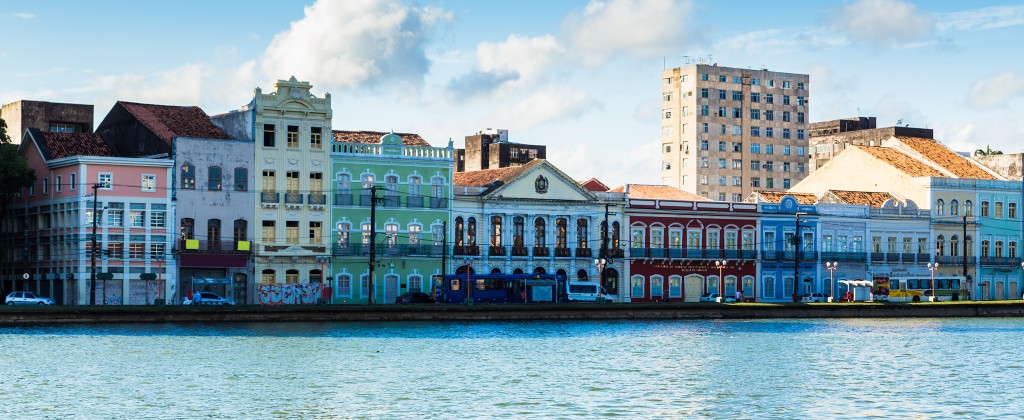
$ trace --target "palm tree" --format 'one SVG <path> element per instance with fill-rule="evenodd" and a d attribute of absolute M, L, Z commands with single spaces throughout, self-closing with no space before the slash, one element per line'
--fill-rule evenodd
<path fill-rule="evenodd" d="M 974 153 L 975 156 L 985 156 L 1000 155 L 1004 153 L 998 150 L 994 150 L 987 144 L 985 149 L 977 149 Z"/>

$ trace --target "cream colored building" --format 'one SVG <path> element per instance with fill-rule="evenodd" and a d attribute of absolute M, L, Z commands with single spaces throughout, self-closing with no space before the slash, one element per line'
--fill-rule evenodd
<path fill-rule="evenodd" d="M 808 175 L 809 75 L 696 64 L 662 71 L 662 128 L 661 165 L 662 183 L 714 200 L 739 202 L 754 190 L 785 191 Z"/>
<path fill-rule="evenodd" d="M 319 98 L 311 93 L 312 85 L 292 78 L 277 81 L 274 92 L 265 93 L 256 87 L 253 100 L 240 110 L 212 117 L 223 130 L 238 138 L 246 138 L 255 142 L 255 177 L 257 184 L 252 190 L 258 192 L 255 211 L 255 273 L 259 283 L 319 283 L 323 281 L 323 271 L 330 270 L 330 207 L 326 197 L 324 174 L 330 171 L 332 114 L 330 93 Z"/>

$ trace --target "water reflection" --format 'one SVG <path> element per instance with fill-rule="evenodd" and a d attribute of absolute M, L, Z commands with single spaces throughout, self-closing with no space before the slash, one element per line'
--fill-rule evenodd
<path fill-rule="evenodd" d="M 0 327 L 0 342 L 6 356 L 0 376 L 0 415 L 21 417 L 34 412 L 46 417 L 399 417 L 404 418 L 626 416 L 631 418 L 726 417 L 762 418 L 883 416 L 976 417 L 1016 416 L 1015 405 L 1024 387 L 1018 344 L 1024 336 L 1024 323 L 1017 319 L 975 319 L 839 320 L 504 322 L 168 324 Z"/>

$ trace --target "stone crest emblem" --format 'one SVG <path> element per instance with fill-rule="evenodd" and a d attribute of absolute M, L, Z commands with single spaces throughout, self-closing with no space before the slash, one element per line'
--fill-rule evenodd
<path fill-rule="evenodd" d="M 538 175 L 535 181 L 535 188 L 537 193 L 542 194 L 547 193 L 549 184 L 547 178 L 542 175 Z"/>

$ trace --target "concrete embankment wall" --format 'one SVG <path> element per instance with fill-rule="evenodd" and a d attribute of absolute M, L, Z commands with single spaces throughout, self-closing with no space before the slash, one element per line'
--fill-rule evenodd
<path fill-rule="evenodd" d="M 133 306 L 67 307 L 0 307 L 0 324 L 163 323 L 218 322 L 330 322 L 353 321 L 432 321 L 571 320 L 744 319 L 810 318 L 891 318 L 916 317 L 1024 317 L 1024 302 L 975 302 L 892 304 L 859 303 L 843 304 L 634 304 L 502 305 L 389 305 L 371 306 L 343 305 L 303 306 Z"/>

